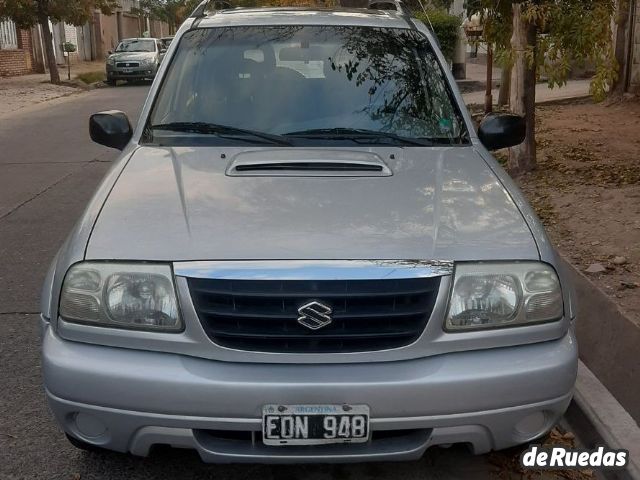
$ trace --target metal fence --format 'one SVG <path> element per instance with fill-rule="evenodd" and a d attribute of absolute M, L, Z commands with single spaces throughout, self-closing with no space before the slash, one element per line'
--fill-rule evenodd
<path fill-rule="evenodd" d="M 18 44 L 17 31 L 15 25 L 12 21 L 0 21 L 0 49 L 18 49 Z"/>

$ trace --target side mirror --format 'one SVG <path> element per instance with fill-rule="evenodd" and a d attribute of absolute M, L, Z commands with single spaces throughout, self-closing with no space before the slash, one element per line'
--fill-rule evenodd
<path fill-rule="evenodd" d="M 113 53 L 112 49 L 111 51 L 110 49 L 108 52 L 108 55 L 112 55 Z"/>
<path fill-rule="evenodd" d="M 509 114 L 493 114 L 487 116 L 480 125 L 478 132 L 479 138 L 482 143 L 487 149 L 492 151 L 515 146 L 520 144 L 525 140 L 526 134 L 526 122 L 524 118 L 517 115 Z"/>
<path fill-rule="evenodd" d="M 124 149 L 132 137 L 133 133 L 132 127 L 126 114 L 120 111 L 111 110 L 113 111 L 106 111 L 94 114 L 90 118 L 89 127 L 91 139 L 95 142 L 102 145 L 120 150 Z"/>
<path fill-rule="evenodd" d="M 161 48 L 160 52 L 161 54 L 165 54 L 167 52 L 167 48 Z"/>

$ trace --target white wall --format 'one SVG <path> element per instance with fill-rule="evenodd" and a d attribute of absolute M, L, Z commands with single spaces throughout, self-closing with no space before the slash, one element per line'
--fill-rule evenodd
<path fill-rule="evenodd" d="M 452 4 L 450 9 L 450 13 L 457 15 L 463 14 L 465 13 L 464 4 L 464 0 L 454 0 Z"/>

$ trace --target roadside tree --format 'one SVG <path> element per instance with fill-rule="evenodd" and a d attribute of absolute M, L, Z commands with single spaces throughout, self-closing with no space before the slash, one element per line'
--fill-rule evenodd
<path fill-rule="evenodd" d="M 513 67 L 511 87 L 511 110 L 527 118 L 527 138 L 523 144 L 511 150 L 508 163 L 509 169 L 516 174 L 536 169 L 535 110 L 535 88 L 537 80 L 542 77 L 546 79 L 550 88 L 564 86 L 574 66 L 591 65 L 595 72 L 592 78 L 590 92 L 596 101 L 603 100 L 618 76 L 618 65 L 615 58 L 611 25 L 616 11 L 616 0 L 527 0 L 513 2 L 511 52 Z"/>
<path fill-rule="evenodd" d="M 499 63 L 507 71 L 511 70 L 510 82 L 503 75 L 499 103 L 502 107 L 509 102 L 512 112 L 525 116 L 527 120 L 527 138 L 522 145 L 511 150 L 508 163 L 509 170 L 516 174 L 536 169 L 535 114 L 535 85 L 541 78 L 545 78 L 550 88 L 565 86 L 574 67 L 588 66 L 594 69 L 590 92 L 596 100 L 602 100 L 613 87 L 618 77 L 619 66 L 614 52 L 612 26 L 613 20 L 623 25 L 626 21 L 621 14 L 626 0 L 618 0 L 619 6 L 615 0 L 522 0 L 507 2 L 500 0 L 467 0 L 467 15 L 479 14 L 482 18 L 485 28 L 484 39 L 495 46 Z"/>
<path fill-rule="evenodd" d="M 58 22 L 65 22 L 75 25 L 82 25 L 91 19 L 96 8 L 108 14 L 118 7 L 118 0 L 0 0 L 0 19 L 5 18 L 13 20 L 19 27 L 28 28 L 40 24 L 42 28 L 44 46 L 47 64 L 50 73 L 51 83 L 60 84 L 60 78 L 54 55 L 53 35 L 50 28 L 49 21 Z"/>

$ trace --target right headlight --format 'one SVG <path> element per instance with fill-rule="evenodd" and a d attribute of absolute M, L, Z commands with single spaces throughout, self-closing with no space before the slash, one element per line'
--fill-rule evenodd
<path fill-rule="evenodd" d="M 171 267 L 167 264 L 85 262 L 74 265 L 70 268 L 64 280 L 60 300 L 60 315 L 65 321 L 109 327 L 172 332 L 181 331 L 183 327 L 179 314 Z"/>
<path fill-rule="evenodd" d="M 449 331 L 456 331 L 520 326 L 557 320 L 563 316 L 563 300 L 561 286 L 555 270 L 549 265 L 537 262 L 522 262 L 520 263 L 461 263 L 456 265 L 453 285 L 445 327 Z"/>

